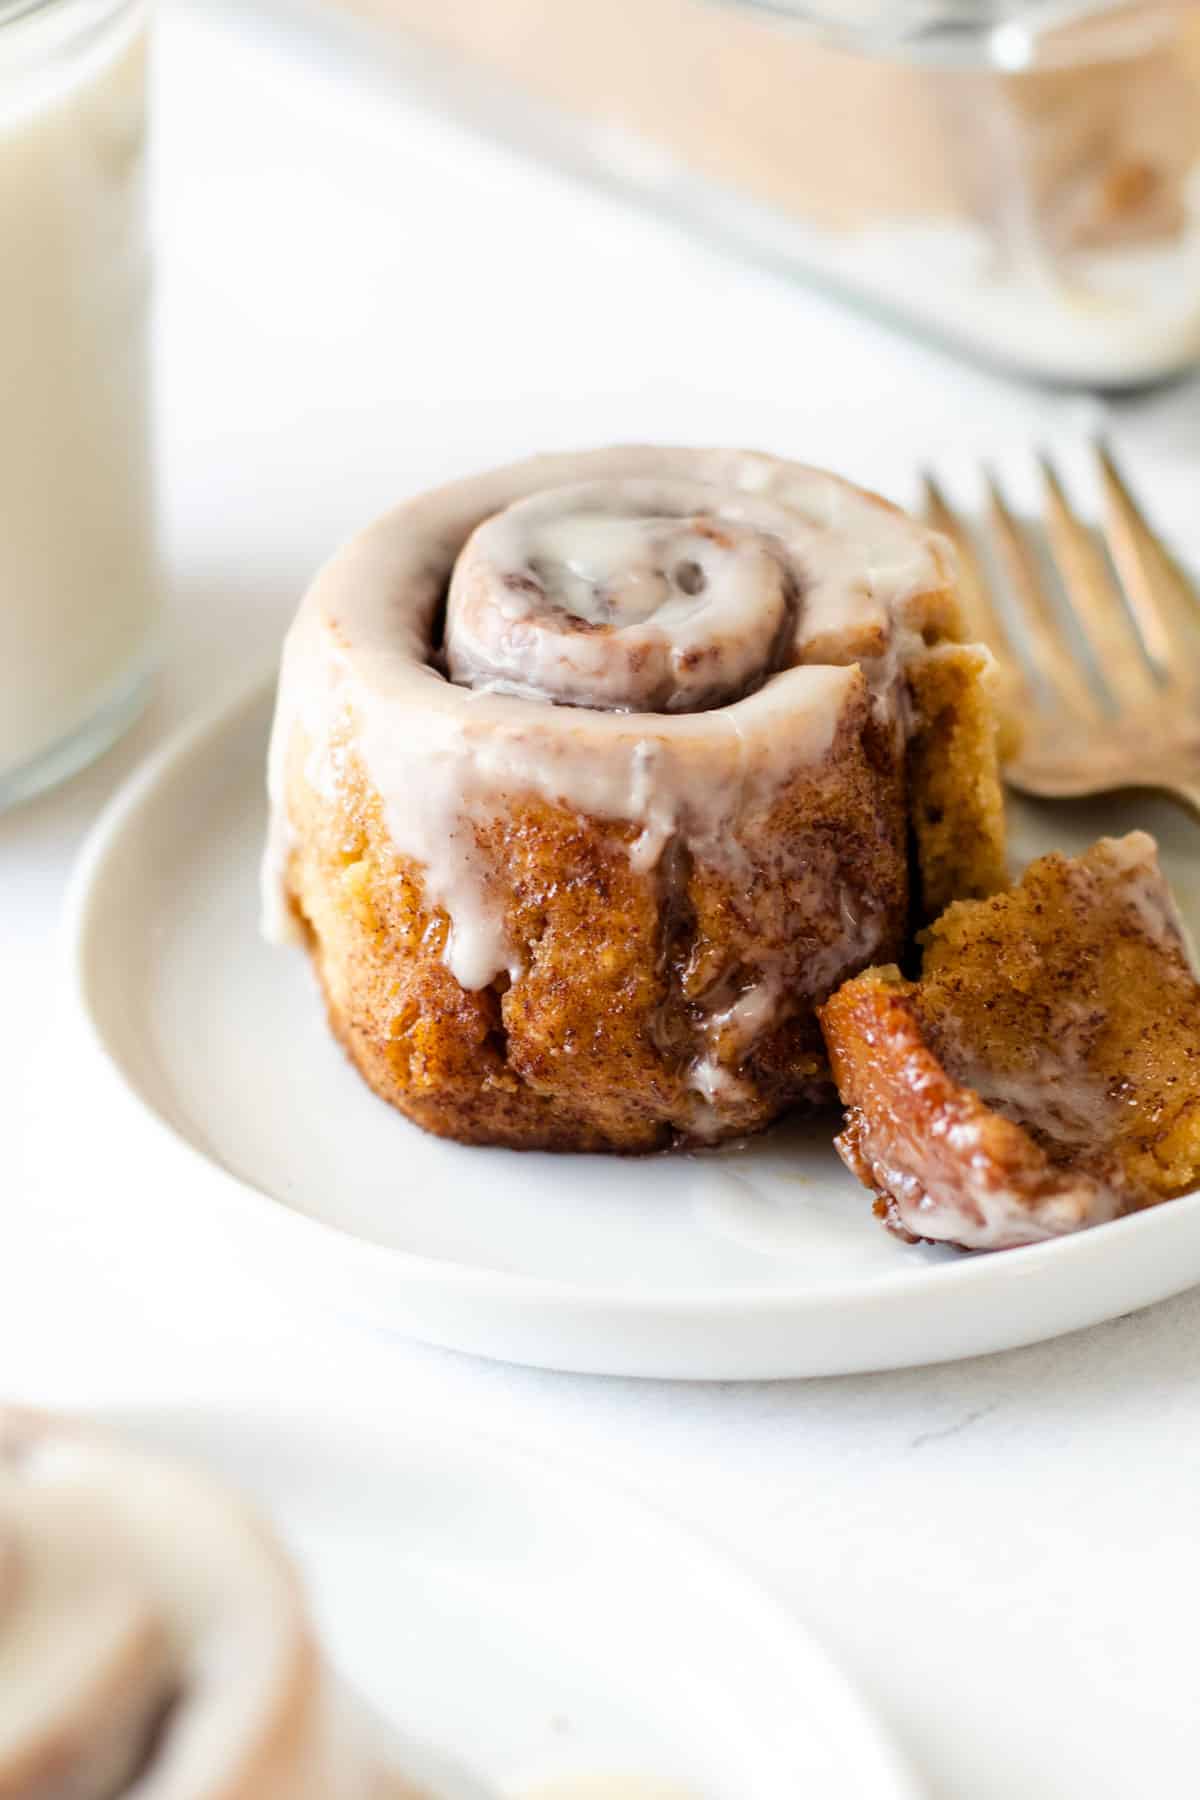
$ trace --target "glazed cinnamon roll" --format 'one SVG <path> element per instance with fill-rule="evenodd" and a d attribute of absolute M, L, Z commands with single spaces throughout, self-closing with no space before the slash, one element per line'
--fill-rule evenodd
<path fill-rule="evenodd" d="M 418 1793 L 388 1767 L 378 1726 L 335 1680 L 320 1655 L 295 1575 L 264 1527 L 236 1500 L 202 1476 L 46 1418 L 0 1409 L 0 1794 L 11 1800 L 216 1800 L 418 1800 Z"/>
<path fill-rule="evenodd" d="M 467 1142 L 573 1149 L 648 1150 L 681 1140 L 711 1141 L 760 1129 L 786 1108 L 830 1097 L 829 1071 L 814 1010 L 847 976 L 902 949 L 912 916 L 1003 881 L 1003 824 L 984 651 L 964 646 L 948 547 L 881 500 L 819 471 L 754 453 L 630 448 L 539 458 L 416 498 L 385 517 L 333 558 L 306 597 L 285 648 L 270 762 L 271 833 L 264 873 L 269 932 L 308 943 L 336 1032 L 372 1088 L 426 1128 Z"/>

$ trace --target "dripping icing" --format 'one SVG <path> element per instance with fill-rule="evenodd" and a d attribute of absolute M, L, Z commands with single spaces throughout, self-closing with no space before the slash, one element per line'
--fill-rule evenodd
<path fill-rule="evenodd" d="M 940 542 L 882 503 L 822 473 L 748 453 L 665 451 L 641 448 L 547 457 L 463 482 L 403 505 L 346 547 L 317 579 L 288 638 L 270 758 L 271 826 L 263 879 L 265 929 L 275 939 L 295 935 L 295 922 L 282 896 L 291 846 L 285 788 L 294 738 L 304 747 L 306 778 L 321 791 L 336 790 L 338 745 L 353 739 L 397 850 L 423 866 L 427 897 L 451 922 L 443 955 L 461 986 L 474 989 L 522 973 L 474 849 L 474 832 L 519 796 L 533 796 L 634 829 L 628 849 L 635 870 L 650 872 L 675 838 L 697 857 L 731 868 L 739 856 L 735 821 L 747 810 L 763 809 L 794 770 L 828 756 L 839 723 L 861 688 L 869 650 L 885 658 L 889 681 L 876 688 L 877 702 L 892 710 L 894 668 L 916 641 L 905 623 L 909 602 L 951 581 Z M 698 498 L 732 528 L 764 530 L 795 557 L 804 588 L 786 661 L 755 689 L 712 711 L 649 713 L 559 706 L 532 695 L 526 664 L 504 688 L 460 686 L 429 666 L 433 623 L 457 558 L 474 531 L 497 514 L 501 559 L 573 555 L 555 534 L 533 546 L 505 543 L 517 502 L 526 500 L 536 516 L 546 490 L 583 483 L 630 489 L 644 513 L 647 485 L 660 495 L 684 489 L 692 517 Z M 575 557 L 574 579 L 595 588 L 597 573 L 610 572 L 628 521 L 591 537 Z M 739 567 L 732 576 L 735 601 L 744 600 Z M 729 1073 L 697 1076 L 707 1086 Z"/>

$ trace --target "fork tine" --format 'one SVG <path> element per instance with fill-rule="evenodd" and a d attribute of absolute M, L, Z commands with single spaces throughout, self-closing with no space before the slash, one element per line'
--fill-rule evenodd
<path fill-rule="evenodd" d="M 1094 445 L 1104 499 L 1106 539 L 1147 654 L 1167 683 L 1179 682 L 1200 654 L 1200 595 L 1150 526 L 1133 497 L 1106 443 L 1098 439 Z"/>
<path fill-rule="evenodd" d="M 1143 655 L 1142 640 L 1126 610 L 1092 531 L 1073 511 L 1052 462 L 1045 455 L 1039 458 L 1045 498 L 1046 529 L 1068 602 L 1089 646 L 1105 686 L 1119 707 L 1140 710 L 1153 703 L 1157 686 Z"/>
<path fill-rule="evenodd" d="M 993 474 L 987 473 L 988 512 L 993 535 L 1025 633 L 1026 650 L 1045 696 L 1081 723 L 1098 724 L 1103 717 L 1097 698 L 1065 643 L 1029 541 L 1008 506 Z"/>
<path fill-rule="evenodd" d="M 972 535 L 946 499 L 932 472 L 923 472 L 924 503 L 922 513 L 927 522 L 951 541 L 957 556 L 960 592 L 968 636 L 990 648 L 996 663 L 994 698 L 997 726 L 997 750 L 1002 764 L 1010 764 L 1020 751 L 1024 734 L 1023 721 L 1034 704 L 1027 673 L 1013 646 L 1012 639 L 993 602 L 992 587 Z"/>
<path fill-rule="evenodd" d="M 923 516 L 931 526 L 950 539 L 957 553 L 961 591 L 968 628 L 972 636 L 989 647 L 1005 671 L 1024 686 L 1025 681 L 1008 632 L 992 601 L 990 587 L 971 535 L 959 517 L 950 506 L 932 472 L 926 471 L 922 476 L 924 493 Z"/>

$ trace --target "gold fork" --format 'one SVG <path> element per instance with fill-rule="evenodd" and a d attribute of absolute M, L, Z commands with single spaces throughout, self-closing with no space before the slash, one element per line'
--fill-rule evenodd
<path fill-rule="evenodd" d="M 924 477 L 927 522 L 950 538 L 958 553 L 964 602 L 972 632 L 989 646 L 999 662 L 1003 711 L 1011 726 L 1005 778 L 1021 792 L 1043 797 L 1082 797 L 1130 787 L 1163 791 L 1200 817 L 1200 594 L 1148 524 L 1105 444 L 1094 445 L 1104 508 L 1102 539 L 1074 512 L 1051 461 L 1042 457 L 1045 549 L 1009 507 L 994 477 L 988 476 L 985 539 L 992 553 L 987 558 L 932 476 Z"/>

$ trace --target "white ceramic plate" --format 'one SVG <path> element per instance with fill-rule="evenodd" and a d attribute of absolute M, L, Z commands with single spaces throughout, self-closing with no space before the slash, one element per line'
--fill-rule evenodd
<path fill-rule="evenodd" d="M 450 1439 L 417 1420 L 230 1416 L 188 1412 L 105 1415 L 104 1422 L 150 1447 L 202 1463 L 246 1493 L 277 1523 L 304 1567 L 322 1635 L 338 1668 L 396 1729 L 411 1773 L 428 1780 L 434 1800 L 515 1800 L 549 1785 L 593 1778 L 592 1800 L 688 1800 L 772 1800 L 808 1794 L 827 1800 L 918 1800 L 915 1781 L 849 1684 L 794 1619 L 714 1549 L 587 1468 L 530 1457 L 486 1438 Z"/>
<path fill-rule="evenodd" d="M 210 1226 L 280 1284 L 410 1335 L 487 1356 L 581 1371 L 692 1378 L 779 1377 L 865 1370 L 955 1358 L 1032 1342 L 1143 1306 L 1200 1280 L 1200 1194 L 1059 1243 L 983 1257 L 902 1245 L 885 1232 L 831 1148 L 829 1123 L 784 1128 L 740 1151 L 631 1160 L 467 1149 L 427 1137 L 368 1092 L 332 1040 L 303 957 L 262 944 L 257 933 L 257 861 L 264 826 L 263 763 L 271 700 L 264 684 L 184 731 L 115 800 L 84 853 L 68 909 L 72 985 L 82 1016 L 89 1078 L 109 1083 L 111 1105 L 137 1109 L 142 1180 L 158 1180 L 183 1225 Z M 1022 850 L 1079 846 L 1104 831 L 1145 823 L 1157 832 L 1186 914 L 1200 915 L 1194 824 L 1146 803 L 1075 809 L 1021 809 L 1017 822 Z"/>

